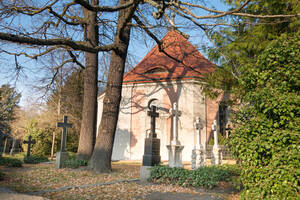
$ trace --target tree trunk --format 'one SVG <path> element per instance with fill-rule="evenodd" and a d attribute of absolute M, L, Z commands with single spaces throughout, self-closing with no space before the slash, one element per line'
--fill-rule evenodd
<path fill-rule="evenodd" d="M 95 134 L 96 134 L 96 129 L 97 107 L 97 100 L 98 88 L 97 84 L 98 80 L 98 53 L 89 53 L 85 52 L 85 63 L 84 86 L 83 105 L 81 126 L 79 144 L 77 154 L 78 159 L 88 160 L 92 154 L 93 150 Z M 85 9 L 84 12 L 85 19 L 88 19 L 88 23 L 85 30 L 86 32 L 86 39 L 89 43 L 89 45 L 94 47 L 98 45 L 98 36 L 97 13 L 95 12 L 89 11 Z M 93 5 L 98 5 L 98 0 L 92 0 L 91 3 Z"/>
<path fill-rule="evenodd" d="M 54 152 L 55 144 L 56 134 L 54 130 L 53 133 L 52 143 L 51 150 L 51 159 L 50 160 L 52 161 L 54 156 Z"/>
<path fill-rule="evenodd" d="M 119 11 L 118 20 L 117 31 L 114 37 L 114 43 L 118 48 L 112 51 L 110 64 L 105 95 L 103 103 L 103 110 L 101 122 L 93 154 L 90 161 L 89 165 L 90 169 L 100 173 L 105 172 L 111 172 L 111 158 L 114 139 L 116 127 L 118 119 L 119 112 L 119 108 L 121 97 L 123 76 L 124 72 L 125 64 L 129 42 L 130 32 L 130 27 L 126 25 L 131 19 L 136 8 L 135 5 L 128 8 Z M 127 0 L 120 0 L 120 5 L 124 4 Z"/>

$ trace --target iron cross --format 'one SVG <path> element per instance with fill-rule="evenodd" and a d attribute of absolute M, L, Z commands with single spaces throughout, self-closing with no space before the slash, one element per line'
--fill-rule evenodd
<path fill-rule="evenodd" d="M 150 111 L 147 112 L 147 115 L 151 117 L 151 132 L 152 138 L 156 138 L 156 136 L 157 136 L 155 132 L 156 126 L 156 121 L 155 121 L 156 119 L 155 118 L 159 117 L 159 113 L 155 111 L 157 110 L 156 106 L 152 105 Z"/>
<path fill-rule="evenodd" d="M 61 152 L 65 152 L 66 150 L 66 140 L 67 132 L 67 128 L 72 128 L 72 124 L 68 123 L 67 124 L 68 117 L 66 116 L 64 116 L 64 120 L 63 123 L 59 122 L 57 123 L 57 127 L 61 127 L 63 128 L 62 132 L 61 147 Z"/>
<path fill-rule="evenodd" d="M 31 145 L 36 143 L 36 141 L 34 140 L 32 140 L 32 136 L 30 135 L 29 134 L 28 141 L 25 141 L 22 143 L 27 144 L 28 144 L 27 151 L 27 157 L 31 157 L 30 156 Z"/>

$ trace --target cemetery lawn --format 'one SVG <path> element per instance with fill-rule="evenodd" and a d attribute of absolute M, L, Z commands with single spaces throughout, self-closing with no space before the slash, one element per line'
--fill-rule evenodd
<path fill-rule="evenodd" d="M 113 171 L 112 173 L 102 174 L 96 174 L 87 170 L 85 166 L 77 169 L 63 168 L 65 169 L 55 169 L 53 164 L 46 164 L 42 163 L 38 164 L 23 164 L 23 167 L 19 168 L 0 166 L 0 171 L 5 173 L 4 180 L 0 181 L 0 187 L 6 187 L 20 193 L 27 193 L 31 192 L 56 189 L 67 186 L 77 186 L 89 184 L 104 183 L 120 180 L 125 180 L 138 179 L 139 177 L 141 163 L 136 162 L 112 162 Z M 51 199 L 146 199 L 146 196 L 154 192 L 170 193 L 200 194 L 207 193 L 223 199 L 239 199 L 239 194 L 231 192 L 232 186 L 228 183 L 220 183 L 218 188 L 209 191 L 199 188 L 187 188 L 171 185 L 147 183 L 138 181 L 134 181 L 132 182 L 124 182 L 98 186 L 94 186 L 83 188 L 78 188 L 40 194 L 38 195 Z"/>

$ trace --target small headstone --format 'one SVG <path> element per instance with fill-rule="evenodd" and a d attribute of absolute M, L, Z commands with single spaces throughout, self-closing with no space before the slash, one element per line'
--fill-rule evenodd
<path fill-rule="evenodd" d="M 211 162 L 213 165 L 217 165 L 221 164 L 222 160 L 221 149 L 219 148 L 218 141 L 217 125 L 217 121 L 215 119 L 212 126 L 212 130 L 214 134 L 214 144 L 212 153 L 212 157 Z"/>
<path fill-rule="evenodd" d="M 32 140 L 32 136 L 30 135 L 29 134 L 28 141 L 25 141 L 22 143 L 27 144 L 28 144 L 27 149 L 27 157 L 30 157 L 31 147 L 31 145 L 35 144 L 37 142 L 34 140 Z"/>
<path fill-rule="evenodd" d="M 72 128 L 72 124 L 68 123 L 67 124 L 68 117 L 66 116 L 65 115 L 63 119 L 64 121 L 62 123 L 60 122 L 57 123 L 57 127 L 61 127 L 63 128 L 62 132 L 61 143 L 61 149 L 56 155 L 56 168 L 61 168 L 64 161 L 68 159 L 69 156 L 67 151 L 66 150 L 66 146 L 67 132 L 67 128 Z"/>
<path fill-rule="evenodd" d="M 146 181 L 150 176 L 150 169 L 151 167 L 159 164 L 161 159 L 160 154 L 160 139 L 157 138 L 156 129 L 156 118 L 159 117 L 159 113 L 156 111 L 157 107 L 153 105 L 152 105 L 147 113 L 147 115 L 151 117 L 151 131 L 149 135 L 145 140 L 145 145 L 143 159 L 142 165 L 140 173 L 140 179 Z"/>
<path fill-rule="evenodd" d="M 184 147 L 185 146 L 180 145 L 180 143 L 178 139 L 178 125 L 179 117 L 180 117 L 182 113 L 178 109 L 177 103 L 174 103 L 173 105 L 173 109 L 170 110 L 170 113 L 173 118 L 173 138 L 170 145 L 167 145 L 167 146 L 169 153 L 169 158 L 168 165 L 171 167 L 183 167 L 182 160 L 182 151 Z"/>

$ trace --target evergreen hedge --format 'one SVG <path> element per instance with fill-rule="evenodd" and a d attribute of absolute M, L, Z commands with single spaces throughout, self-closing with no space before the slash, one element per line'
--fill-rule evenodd
<path fill-rule="evenodd" d="M 246 93 L 244 102 L 248 102 L 234 115 L 233 120 L 235 127 L 230 137 L 230 144 L 232 152 L 238 159 L 242 161 L 242 168 L 241 179 L 244 189 L 241 195 L 241 199 L 272 199 L 276 200 L 293 199 L 299 199 L 300 161 L 300 97 L 299 93 L 300 89 L 300 37 L 293 38 L 284 38 L 274 43 L 259 56 L 256 61 L 256 66 L 244 66 L 241 71 L 241 75 L 240 83 L 244 86 Z"/>

